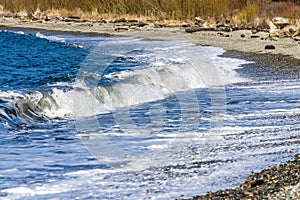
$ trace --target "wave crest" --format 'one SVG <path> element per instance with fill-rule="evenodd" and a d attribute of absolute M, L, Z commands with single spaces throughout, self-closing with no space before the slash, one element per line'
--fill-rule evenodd
<path fill-rule="evenodd" d="M 217 57 L 224 51 L 222 49 L 209 47 L 204 47 L 183 43 L 177 44 L 180 49 L 183 45 L 187 50 L 184 55 L 180 57 L 176 54 L 170 55 L 169 46 L 163 47 L 154 54 L 147 52 L 145 54 L 136 56 L 136 59 L 143 59 L 150 60 L 146 66 L 141 67 L 125 68 L 122 70 L 112 71 L 101 76 L 91 73 L 85 73 L 84 77 L 79 77 L 75 83 L 64 86 L 60 84 L 52 85 L 50 90 L 39 91 L 35 91 L 27 93 L 16 93 L 13 95 L 9 95 L 10 101 L 4 91 L 0 94 L 0 98 L 6 98 L 6 101 L 16 110 L 18 115 L 22 115 L 26 118 L 83 118 L 109 112 L 116 109 L 130 106 L 166 98 L 168 95 L 197 88 L 202 88 L 218 86 L 218 84 L 230 84 L 246 80 L 238 76 L 234 70 L 240 65 L 247 62 L 241 60 Z M 206 72 L 211 68 L 215 68 L 219 75 Z M 88 87 L 88 80 L 92 79 L 98 83 Z M 133 59 L 136 55 L 126 55 L 123 61 L 127 58 Z M 153 60 L 153 56 L 160 57 Z M 192 61 L 189 58 L 197 59 Z M 215 79 L 222 79 L 216 82 Z"/>

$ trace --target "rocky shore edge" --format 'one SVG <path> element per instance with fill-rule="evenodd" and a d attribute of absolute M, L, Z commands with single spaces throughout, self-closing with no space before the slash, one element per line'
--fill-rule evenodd
<path fill-rule="evenodd" d="M 269 169 L 263 170 L 260 172 L 251 174 L 247 179 L 245 183 L 240 185 L 240 187 L 234 189 L 230 189 L 222 190 L 215 192 L 211 192 L 207 194 L 199 196 L 194 197 L 186 200 L 205 200 L 228 199 L 279 199 L 300 199 L 300 154 L 297 154 L 294 160 L 289 162 L 285 164 L 280 164 L 276 166 Z"/>
<path fill-rule="evenodd" d="M 0 14 L 0 29 L 32 30 L 61 33 L 82 34 L 108 36 L 128 36 L 152 40 L 188 40 L 200 45 L 220 47 L 226 50 L 234 50 L 244 52 L 266 53 L 288 55 L 300 59 L 300 24 L 281 17 L 276 17 L 269 21 L 264 20 L 256 26 L 252 25 L 234 25 L 230 20 L 212 21 L 203 20 L 197 17 L 189 22 L 171 21 L 163 21 L 130 19 L 120 18 L 112 20 L 92 20 L 82 19 L 76 16 L 71 16 L 64 18 L 57 15 L 47 16 L 41 13 L 20 15 L 16 14 Z"/>
<path fill-rule="evenodd" d="M 186 21 L 172 21 L 150 20 L 140 21 L 142 20 L 120 18 L 112 20 L 106 20 L 101 18 L 97 20 L 82 19 L 78 16 L 73 16 L 63 17 L 59 15 L 46 15 L 40 12 L 34 13 L 17 14 L 11 13 L 0 13 L 0 18 L 5 19 L 14 19 L 20 22 L 31 22 L 38 23 L 51 22 L 58 23 L 56 22 L 77 23 L 91 23 L 87 26 L 93 26 L 94 23 L 103 24 L 114 24 L 114 31 L 126 31 L 140 28 L 144 27 L 159 28 L 181 27 L 185 28 L 185 32 L 192 33 L 202 31 L 220 31 L 229 32 L 241 30 L 252 30 L 255 32 L 269 32 L 271 37 L 290 37 L 296 41 L 300 41 L 300 22 L 296 20 L 291 20 L 286 18 L 280 17 L 275 17 L 270 20 L 263 19 L 261 22 L 254 25 L 254 23 L 246 23 L 236 24 L 232 22 L 232 20 L 224 18 L 223 20 L 218 20 L 210 19 L 205 20 L 199 17 L 195 17 L 194 20 Z"/>
<path fill-rule="evenodd" d="M 199 30 L 189 33 L 189 28 L 196 28 L 184 24 L 164 25 L 156 26 L 157 22 L 145 22 L 134 20 L 119 19 L 112 21 L 85 21 L 75 17 L 65 20 L 50 19 L 34 20 L 11 16 L 2 16 L 0 19 L 0 29 L 15 28 L 16 30 L 23 29 L 43 30 L 54 32 L 101 35 L 118 36 L 129 36 L 152 40 L 190 40 L 196 44 L 203 45 L 221 47 L 226 51 L 224 56 L 233 56 L 243 58 L 246 56 L 253 58 L 253 54 L 258 55 L 253 61 L 260 64 L 269 65 L 273 63 L 279 69 L 289 68 L 295 66 L 300 66 L 300 42 L 294 39 L 299 37 L 286 34 L 283 38 L 279 35 L 272 35 L 270 26 L 263 30 L 257 30 L 255 27 L 235 30 L 221 30 L 216 27 L 212 29 L 198 26 Z M 191 199 L 289 199 L 300 199 L 300 184 L 300 156 L 296 155 L 295 160 L 286 164 L 282 164 L 270 169 L 264 170 L 259 173 L 255 173 L 248 177 L 247 181 L 238 188 L 218 191 L 195 197 Z M 284 30 L 279 27 L 276 29 L 281 31 L 280 35 Z M 127 27 L 130 22 L 131 27 Z M 268 46 L 273 48 L 265 48 Z"/>

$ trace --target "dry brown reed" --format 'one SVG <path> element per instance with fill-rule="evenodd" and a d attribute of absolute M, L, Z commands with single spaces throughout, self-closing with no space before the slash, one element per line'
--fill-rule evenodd
<path fill-rule="evenodd" d="M 190 20 L 197 16 L 207 19 L 214 19 L 218 20 L 223 19 L 234 19 L 242 23 L 248 23 L 260 17 L 263 18 L 270 18 L 276 16 L 299 18 L 300 14 L 300 5 L 296 3 L 298 1 L 290 0 L 275 2 L 271 0 L 84 0 L 86 1 L 78 0 L 0 0 L 0 5 L 3 6 L 2 10 L 7 10 L 10 12 L 16 13 L 24 11 L 34 13 L 37 11 L 54 15 L 55 13 L 65 17 L 72 15 L 76 15 L 81 17 L 90 19 L 103 18 L 111 18 L 125 16 L 150 19 L 173 20 Z"/>
<path fill-rule="evenodd" d="M 265 4 L 259 3 L 259 5 L 260 9 L 258 14 L 260 17 L 267 18 L 272 18 L 278 16 L 295 19 L 298 18 L 299 20 L 300 16 L 300 0 L 299 3 L 294 3 L 298 1 L 278 1 L 280 2 L 276 2 Z"/>
<path fill-rule="evenodd" d="M 40 1 L 32 0 L 0 0 L 0 4 L 4 6 L 8 10 L 12 12 L 19 12 L 22 10 L 26 10 L 29 12 L 33 12 L 38 9 L 42 11 L 51 10 L 58 10 L 65 9 L 69 11 L 75 11 L 79 9 L 83 12 L 91 12 L 96 11 L 100 14 L 111 14 L 120 15 L 127 14 L 132 15 L 155 16 L 164 19 L 188 19 L 196 17 L 194 16 L 209 17 L 215 17 L 233 14 L 232 11 L 243 8 L 246 4 L 247 0 L 87 0 L 83 1 L 77 0 L 38 0 Z"/>

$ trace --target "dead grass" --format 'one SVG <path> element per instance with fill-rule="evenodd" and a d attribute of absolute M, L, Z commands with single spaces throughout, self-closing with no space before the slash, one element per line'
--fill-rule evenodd
<path fill-rule="evenodd" d="M 207 16 L 214 17 L 230 15 L 233 10 L 243 8 L 246 4 L 247 0 L 86 0 L 84 1 L 78 0 L 5 0 L 0 0 L 0 4 L 2 5 L 11 12 L 19 12 L 23 10 L 34 13 L 38 8 L 42 11 L 57 10 L 65 9 L 78 14 L 78 9 L 85 13 L 92 13 L 96 11 L 99 14 L 106 14 L 125 15 L 123 14 L 157 17 L 163 19 L 190 19 L 196 16 L 207 17 Z"/>
<path fill-rule="evenodd" d="M 260 9 L 258 14 L 260 17 L 267 18 L 272 18 L 278 16 L 289 18 L 296 18 L 294 19 L 300 18 L 300 4 L 293 3 L 293 1 L 289 1 L 285 2 L 276 2 L 265 4 L 260 3 L 259 5 Z"/>
<path fill-rule="evenodd" d="M 133 14 L 118 14 L 112 13 L 108 14 L 104 13 L 105 14 L 100 14 L 98 10 L 96 9 L 90 12 L 85 12 L 78 8 L 72 11 L 71 11 L 64 9 L 56 9 L 41 11 L 39 9 L 34 13 L 42 13 L 48 16 L 52 16 L 57 15 L 62 17 L 67 18 L 71 16 L 76 16 L 82 18 L 80 19 L 97 20 L 103 20 L 112 21 L 119 18 L 124 18 L 128 20 L 132 19 L 136 20 L 145 21 L 154 21 L 159 20 L 159 18 L 155 16 L 148 16 Z"/>
<path fill-rule="evenodd" d="M 5 13 L 6 11 L 3 5 L 0 5 L 0 13 Z"/>
<path fill-rule="evenodd" d="M 251 3 L 245 7 L 240 11 L 238 15 L 238 19 L 240 22 L 241 23 L 247 23 L 254 22 L 254 20 L 258 15 L 259 9 L 258 4 L 254 3 Z"/>
<path fill-rule="evenodd" d="M 186 21 L 194 19 L 197 16 L 207 20 L 222 20 L 229 19 L 236 23 L 259 23 L 263 17 L 265 19 L 270 19 L 276 16 L 289 17 L 287 18 L 299 19 L 300 15 L 300 4 L 295 4 L 292 0 L 283 2 L 273 2 L 270 0 L 84 0 L 24 0 L 0 0 L 0 11 L 5 12 L 22 13 L 27 12 L 31 13 L 42 12 L 48 15 L 59 15 L 63 17 L 76 16 L 86 19 L 104 19 L 111 20 L 122 17 L 129 19 L 152 20 L 177 20 Z"/>

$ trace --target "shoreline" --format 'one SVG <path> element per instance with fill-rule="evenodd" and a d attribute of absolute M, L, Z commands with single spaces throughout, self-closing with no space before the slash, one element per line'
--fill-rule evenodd
<path fill-rule="evenodd" d="M 296 154 L 294 159 L 284 164 L 280 164 L 268 169 L 263 170 L 259 172 L 254 172 L 249 176 L 247 178 L 245 182 L 238 187 L 233 189 L 229 189 L 221 190 L 215 192 L 211 192 L 198 196 L 187 199 L 185 200 L 197 200 L 230 199 L 299 199 L 300 195 L 300 154 Z"/>
<path fill-rule="evenodd" d="M 259 63 L 268 65 L 273 64 L 272 66 L 280 68 L 300 67 L 300 43 L 288 38 L 279 38 L 275 40 L 268 39 L 268 33 L 264 32 L 259 32 L 254 34 L 249 30 L 243 30 L 231 32 L 211 31 L 196 32 L 191 34 L 185 32 L 185 28 L 181 27 L 156 28 L 152 27 L 135 29 L 126 31 L 115 31 L 116 24 L 100 24 L 96 23 L 89 27 L 90 22 L 70 23 L 56 23 L 52 22 L 42 23 L 31 22 L 13 23 L 5 23 L 0 20 L 0 30 L 22 30 L 39 31 L 53 33 L 61 33 L 79 35 L 118 37 L 135 37 L 150 40 L 185 40 L 190 41 L 198 45 L 211 46 L 222 48 L 226 51 L 222 56 L 231 57 L 239 57 L 241 58 L 248 57 L 248 59 Z M 232 195 L 235 191 L 239 194 L 244 194 L 249 198 L 255 198 L 255 196 L 251 196 L 256 189 L 263 191 L 266 181 L 267 180 L 263 180 L 263 184 L 259 184 L 249 188 L 245 184 L 251 183 L 250 178 L 253 177 L 259 173 L 255 173 L 248 177 L 248 182 L 242 184 L 240 188 L 234 189 L 221 190 L 213 193 L 206 194 L 192 198 L 190 199 L 209 199 L 232 198 L 236 198 L 239 196 L 225 196 L 228 195 Z M 282 164 L 277 166 L 288 166 L 286 169 L 299 171 L 300 156 L 296 156 L 295 162 L 289 162 L 292 163 L 296 163 L 296 165 Z M 291 191 L 289 188 L 293 185 L 278 186 L 276 192 L 282 196 L 284 191 Z M 264 49 L 266 45 L 273 45 L 277 48 L 273 50 L 266 50 Z M 276 166 L 270 169 L 264 170 L 260 173 L 270 172 L 270 173 L 275 170 Z M 296 186 L 299 193 L 299 184 L 296 184 Z M 240 37 L 243 33 L 246 37 Z M 300 176 L 299 174 L 298 182 L 300 183 Z M 254 35 L 259 37 L 250 37 Z M 263 57 L 265 59 L 259 59 Z"/>
<path fill-rule="evenodd" d="M 68 34 L 81 35 L 119 37 L 134 37 L 149 40 L 186 40 L 198 45 L 219 47 L 224 49 L 226 51 L 234 51 L 247 52 L 262 54 L 266 53 L 287 55 L 300 60 L 300 41 L 293 40 L 292 38 L 287 38 L 269 37 L 269 33 L 264 31 L 242 30 L 228 32 L 222 31 L 199 31 L 192 33 L 187 33 L 185 27 L 180 26 L 156 28 L 155 22 L 144 27 L 132 26 L 128 26 L 128 24 L 120 23 L 83 22 L 69 22 L 55 21 L 43 22 L 21 21 L 14 19 L 0 18 L 0 30 L 10 29 L 11 30 L 22 30 L 43 31 L 53 33 L 64 33 Z M 272 46 L 276 49 L 265 49 L 267 46 Z"/>

